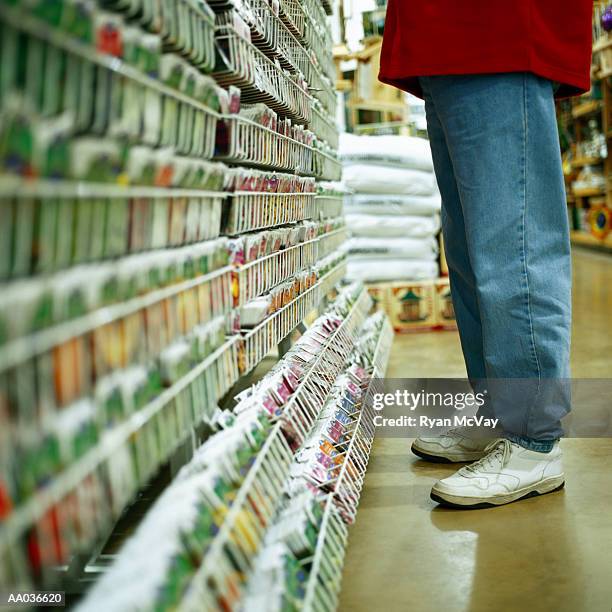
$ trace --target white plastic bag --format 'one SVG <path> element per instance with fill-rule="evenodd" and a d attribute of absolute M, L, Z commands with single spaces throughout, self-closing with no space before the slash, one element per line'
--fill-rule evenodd
<path fill-rule="evenodd" d="M 356 163 L 370 163 L 385 165 L 396 165 L 405 168 L 415 169 L 433 172 L 433 165 L 430 145 L 428 140 L 416 137 L 393 135 L 371 136 L 359 136 L 343 132 L 340 136 L 339 154 L 345 165 Z"/>
<path fill-rule="evenodd" d="M 433 173 L 424 171 L 404 168 L 359 163 L 343 167 L 343 183 L 350 189 L 359 193 L 390 194 L 415 195 L 426 196 L 434 194 L 438 188 Z"/>
<path fill-rule="evenodd" d="M 348 214 L 359 213 L 377 215 L 432 215 L 441 210 L 441 201 L 440 194 L 437 192 L 432 195 L 426 196 L 418 196 L 383 194 L 355 194 L 345 197 L 345 212 Z"/>
<path fill-rule="evenodd" d="M 438 278 L 439 274 L 438 263 L 435 261 L 408 259 L 388 259 L 383 262 L 379 259 L 359 259 L 349 259 L 347 266 L 347 279 L 353 281 L 411 281 L 428 280 Z"/>
<path fill-rule="evenodd" d="M 393 238 L 391 237 L 419 238 L 436 235 L 440 228 L 440 218 L 437 213 L 430 216 L 417 216 L 411 215 L 393 216 L 370 214 L 349 214 L 345 215 L 346 224 L 353 236 L 380 237 Z"/>
<path fill-rule="evenodd" d="M 437 259 L 438 251 L 438 242 L 431 236 L 424 238 L 392 238 L 370 237 L 357 237 L 353 238 L 348 241 L 349 257 L 358 256 L 370 258 L 386 259 L 393 258 L 410 258 L 428 260 L 433 260 Z"/>

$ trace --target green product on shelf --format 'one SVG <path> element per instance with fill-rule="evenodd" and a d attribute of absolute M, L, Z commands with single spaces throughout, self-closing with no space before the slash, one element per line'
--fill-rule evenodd
<path fill-rule="evenodd" d="M 4 168 L 9 171 L 28 176 L 33 173 L 32 160 L 34 145 L 33 126 L 32 119 L 23 111 L 12 111 L 8 108 L 3 111 L 4 118 L 0 126 L 0 159 L 3 163 Z"/>

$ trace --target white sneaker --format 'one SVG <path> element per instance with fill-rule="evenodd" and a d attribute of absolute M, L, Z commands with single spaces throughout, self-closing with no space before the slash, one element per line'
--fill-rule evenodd
<path fill-rule="evenodd" d="M 466 428 L 451 429 L 446 433 L 434 438 L 420 437 L 415 440 L 411 447 L 412 452 L 423 459 L 434 462 L 452 463 L 457 462 L 472 462 L 484 457 L 486 448 L 491 444 L 492 439 L 476 438 L 470 437 L 470 430 Z"/>
<path fill-rule="evenodd" d="M 486 456 L 471 465 L 463 467 L 450 477 L 438 481 L 432 488 L 431 497 L 434 501 L 447 506 L 466 508 L 479 508 L 502 505 L 525 498 L 552 492 L 564 487 L 564 477 L 560 445 L 557 441 L 550 453 L 542 453 L 528 450 L 506 439 L 500 439 L 491 443 Z"/>

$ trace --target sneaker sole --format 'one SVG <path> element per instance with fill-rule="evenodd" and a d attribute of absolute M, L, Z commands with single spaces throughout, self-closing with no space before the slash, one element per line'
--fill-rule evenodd
<path fill-rule="evenodd" d="M 460 459 L 452 458 L 441 454 L 437 455 L 430 454 L 421 450 L 412 443 L 411 452 L 423 460 L 435 463 L 445 463 L 449 464 L 456 463 L 466 463 L 476 461 L 484 456 L 484 452 L 480 453 L 473 453 L 472 455 L 466 456 Z"/>
<path fill-rule="evenodd" d="M 479 498 L 455 496 L 432 489 L 430 496 L 432 500 L 445 507 L 460 509 L 479 509 L 495 507 L 538 496 L 559 491 L 563 489 L 565 485 L 564 476 L 559 476 L 540 482 L 507 495 L 499 496 L 492 498 Z"/>

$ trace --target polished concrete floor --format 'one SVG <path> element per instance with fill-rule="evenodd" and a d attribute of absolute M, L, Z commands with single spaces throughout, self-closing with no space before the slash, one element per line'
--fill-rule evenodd
<path fill-rule="evenodd" d="M 440 509 L 428 498 L 432 482 L 451 473 L 456 468 L 422 462 L 409 453 L 410 440 L 376 439 L 356 523 L 351 529 L 340 603 L 340 612 L 392 612 L 409 610 L 415 612 L 482 612 L 497 611 L 612 612 L 612 439 L 567 439 L 562 442 L 567 483 L 564 491 L 494 509 L 466 511 Z M 612 362 L 612 256 L 576 251 L 574 257 L 575 282 L 574 287 L 573 376 L 578 377 L 611 377 Z M 437 377 L 465 376 L 457 334 L 452 332 L 398 336 L 393 346 L 388 377 L 416 376 Z"/>

